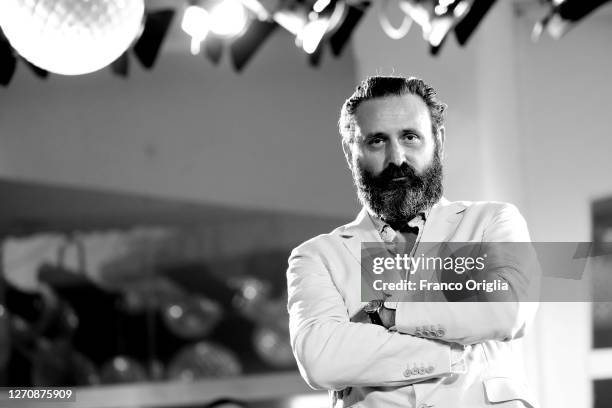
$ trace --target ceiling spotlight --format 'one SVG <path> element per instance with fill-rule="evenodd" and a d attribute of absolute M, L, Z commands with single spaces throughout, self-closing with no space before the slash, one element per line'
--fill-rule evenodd
<path fill-rule="evenodd" d="M 276 22 L 261 21 L 255 18 L 250 24 L 246 32 L 240 37 L 231 42 L 230 48 L 232 59 L 235 70 L 240 71 L 245 67 L 247 63 L 270 35 L 275 31 L 278 26 Z"/>
<path fill-rule="evenodd" d="M 442 43 L 448 33 L 453 27 L 453 23 L 452 19 L 445 18 L 443 19 L 437 19 L 432 22 L 430 30 L 427 39 L 429 43 L 432 47 L 439 47 Z"/>
<path fill-rule="evenodd" d="M 538 22 L 534 28 L 532 34 L 532 40 L 537 41 L 544 30 L 554 39 L 559 39 L 565 34 L 580 20 L 605 3 L 611 0 L 582 0 L 578 1 L 574 0 L 549 0 L 550 8 L 548 15 Z"/>
<path fill-rule="evenodd" d="M 307 14 L 307 19 L 302 23 L 302 27 L 297 30 L 296 41 L 296 45 L 304 50 L 307 54 L 314 54 L 317 50 L 324 39 L 332 34 L 341 24 L 346 16 L 347 10 L 345 2 L 338 2 L 332 7 L 326 8 L 321 14 L 313 11 Z"/>
<path fill-rule="evenodd" d="M 346 15 L 342 23 L 338 26 L 330 37 L 329 41 L 332 52 L 336 56 L 340 55 L 348 41 L 352 33 L 365 14 L 365 13 L 370 6 L 370 1 L 361 1 L 347 6 L 347 10 Z"/>
<path fill-rule="evenodd" d="M 272 3 L 268 2 L 262 2 L 258 0 L 241 0 L 242 5 L 251 11 L 261 21 L 271 20 L 272 10 L 277 10 L 280 4 L 280 0 L 276 0 Z"/>
<path fill-rule="evenodd" d="M 138 40 L 134 45 L 133 49 L 136 56 L 141 63 L 146 68 L 151 69 L 155 63 L 165 37 L 171 25 L 175 13 L 175 9 L 163 9 L 147 13 L 142 34 Z"/>
<path fill-rule="evenodd" d="M 475 0 L 463 19 L 457 23 L 454 30 L 456 38 L 460 45 L 465 45 L 483 18 L 497 0 Z"/>
<path fill-rule="evenodd" d="M 273 20 L 286 30 L 292 34 L 298 36 L 304 28 L 308 21 L 308 10 L 301 8 L 297 8 L 292 10 L 281 9 L 273 13 Z"/>
<path fill-rule="evenodd" d="M 201 43 L 206 37 L 210 29 L 210 15 L 206 10 L 198 6 L 188 6 L 184 13 L 181 25 L 182 30 L 191 37 L 191 52 L 194 56 L 200 53 Z"/>
<path fill-rule="evenodd" d="M 210 13 L 210 30 L 216 34 L 223 37 L 232 37 L 240 35 L 246 28 L 248 21 L 247 11 L 240 1 L 236 0 L 224 0 L 211 8 Z"/>
<path fill-rule="evenodd" d="M 0 28 L 0 85 L 4 86 L 8 85 L 16 69 L 17 60 L 9 43 L 5 39 L 2 33 L 2 31 Z"/>
<path fill-rule="evenodd" d="M 306 53 L 311 54 L 315 52 L 328 29 L 329 23 L 328 19 L 315 19 L 310 21 L 305 25 L 297 39 L 300 42 L 303 49 Z"/>
<path fill-rule="evenodd" d="M 313 6 L 313 11 L 315 11 L 317 13 L 321 13 L 326 7 L 330 5 L 331 1 L 332 0 L 317 0 Z"/>
<path fill-rule="evenodd" d="M 432 54 L 436 54 L 448 34 L 468 13 L 475 0 L 437 0 L 430 1 L 408 0 L 402 0 L 399 4 L 400 8 L 418 24 L 420 25 L 423 33 L 423 38 L 430 44 Z"/>

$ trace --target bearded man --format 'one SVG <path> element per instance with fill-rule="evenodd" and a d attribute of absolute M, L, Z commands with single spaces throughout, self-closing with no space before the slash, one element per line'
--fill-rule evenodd
<path fill-rule="evenodd" d="M 434 89 L 418 78 L 376 76 L 364 80 L 342 107 L 339 123 L 342 145 L 363 209 L 353 222 L 307 241 L 292 251 L 287 274 L 291 343 L 301 375 L 312 388 L 329 390 L 334 406 L 338 403 L 345 407 L 412 407 L 416 408 L 533 407 L 537 404 L 527 388 L 520 352 L 520 339 L 538 304 L 518 301 L 486 302 L 411 301 L 410 297 L 390 299 L 388 293 L 367 292 L 372 298 L 363 299 L 362 243 L 401 243 L 412 255 L 425 242 L 530 242 L 530 236 L 524 219 L 514 205 L 495 202 L 451 202 L 442 197 L 442 163 L 445 137 L 444 116 L 446 105 L 439 100 Z M 498 268 L 495 273 L 516 295 L 530 284 L 530 276 L 517 264 Z"/>

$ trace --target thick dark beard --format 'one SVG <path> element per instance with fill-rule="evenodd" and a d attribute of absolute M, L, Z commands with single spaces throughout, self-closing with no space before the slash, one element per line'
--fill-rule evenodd
<path fill-rule="evenodd" d="M 400 224 L 409 221 L 422 211 L 425 211 L 435 204 L 442 197 L 443 189 L 442 185 L 443 171 L 438 149 L 436 148 L 432 162 L 421 175 L 417 175 L 413 168 L 406 163 L 399 167 L 392 163 L 377 176 L 362 168 L 357 164 L 357 168 L 352 171 L 358 197 L 362 204 L 378 217 L 391 224 Z M 407 176 L 407 180 L 399 181 L 392 181 L 392 179 Z"/>

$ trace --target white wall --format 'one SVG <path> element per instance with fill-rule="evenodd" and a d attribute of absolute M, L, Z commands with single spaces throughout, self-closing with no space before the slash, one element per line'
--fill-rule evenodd
<path fill-rule="evenodd" d="M 526 20 L 520 21 L 518 58 L 520 62 L 519 92 L 521 96 L 520 102 L 521 132 L 524 148 L 524 161 L 527 168 L 531 170 L 524 183 L 532 216 L 532 227 L 538 239 L 556 241 L 591 240 L 590 215 L 590 204 L 593 199 L 612 194 L 612 160 L 610 154 L 612 143 L 609 120 L 612 109 L 612 78 L 612 47 L 610 40 L 612 33 L 612 15 L 591 17 L 578 26 L 559 42 L 546 38 L 539 45 L 528 42 L 529 27 Z"/>
<path fill-rule="evenodd" d="M 524 185 L 533 236 L 540 241 L 591 241 L 591 220 L 590 205 L 593 199 L 612 194 L 612 140 L 607 119 L 612 111 L 612 82 L 609 77 L 612 70 L 612 56 L 610 42 L 612 34 L 612 17 L 607 14 L 586 19 L 558 43 L 545 37 L 540 44 L 532 44 L 528 38 L 530 26 L 525 18 L 519 21 L 518 59 L 519 63 L 520 127 L 526 176 Z M 542 304 L 539 321 L 541 328 L 538 333 L 541 362 L 542 390 L 547 407 L 592 407 L 592 384 L 586 377 L 588 370 L 588 355 L 592 342 L 591 303 L 558 304 Z M 567 376 L 562 373 L 572 372 L 572 376 Z"/>
<path fill-rule="evenodd" d="M 350 49 L 337 61 L 327 54 L 319 70 L 310 68 L 303 53 L 295 47 L 289 34 L 279 30 L 267 41 L 242 74 L 232 73 L 227 63 L 217 68 L 202 57 L 193 57 L 187 52 L 188 38 L 182 34 L 185 50 L 165 50 L 153 72 L 143 72 L 133 59 L 133 71 L 128 80 L 113 77 L 109 70 L 86 76 L 69 78 L 52 75 L 47 82 L 38 81 L 21 63 L 9 89 L 0 89 L 0 176 L 124 190 L 169 197 L 240 206 L 352 217 L 357 207 L 349 172 L 345 168 L 336 125 L 340 106 L 354 86 L 354 66 Z"/>

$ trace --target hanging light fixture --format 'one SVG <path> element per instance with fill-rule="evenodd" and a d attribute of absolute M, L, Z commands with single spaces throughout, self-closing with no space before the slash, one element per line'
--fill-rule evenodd
<path fill-rule="evenodd" d="M 198 1 L 194 3 L 185 10 L 181 26 L 186 33 L 191 36 L 191 53 L 195 55 L 200 54 L 201 47 L 203 42 L 207 59 L 216 65 L 220 62 L 226 45 L 244 34 L 253 23 L 249 24 L 251 17 L 247 8 L 238 0 L 212 0 L 214 1 L 202 2 Z M 243 67 L 244 62 L 238 64 Z"/>
<path fill-rule="evenodd" d="M 454 30 L 458 43 L 463 46 L 466 44 L 484 17 L 489 11 L 496 1 L 497 0 L 475 0 L 463 19 L 457 23 Z"/>
<path fill-rule="evenodd" d="M 11 45 L 21 56 L 37 67 L 54 73 L 66 75 L 78 75 L 93 72 L 107 66 L 123 54 L 140 32 L 144 13 L 144 0 L 3 0 L 0 4 L 0 25 Z"/>
<path fill-rule="evenodd" d="M 351 2 L 351 4 L 347 4 L 347 10 L 343 22 L 335 29 L 333 34 L 330 35 L 329 43 L 333 54 L 337 56 L 341 54 L 347 43 L 352 33 L 353 32 L 371 4 L 370 1 L 364 1 Z"/>
<path fill-rule="evenodd" d="M 267 21 L 256 18 L 250 23 L 246 32 L 240 37 L 235 39 L 230 46 L 232 61 L 234 68 L 238 71 L 242 71 L 251 58 L 252 58 L 268 37 L 277 29 L 278 25 L 273 21 Z"/>
<path fill-rule="evenodd" d="M 296 38 L 296 42 L 307 54 L 312 54 L 316 51 L 328 28 L 329 22 L 327 18 L 314 18 L 307 22 L 301 30 Z"/>
<path fill-rule="evenodd" d="M 553 39 L 559 39 L 564 35 L 580 20 L 604 4 L 611 0 L 548 0 L 550 8 L 548 14 L 534 26 L 532 33 L 532 40 L 537 42 L 545 30 Z"/>
<path fill-rule="evenodd" d="M 8 42 L 3 35 L 0 29 L 0 85 L 7 86 L 13 76 L 16 69 L 17 61 L 12 48 Z"/>
<path fill-rule="evenodd" d="M 210 30 L 210 15 L 204 8 L 193 5 L 188 7 L 186 7 L 181 24 L 181 29 L 191 37 L 191 52 L 194 56 L 200 53 L 201 43 L 207 36 Z"/>
<path fill-rule="evenodd" d="M 282 10 L 274 13 L 274 19 L 277 23 L 296 36 L 295 44 L 308 54 L 314 54 L 318 49 L 323 40 L 333 34 L 343 21 L 346 15 L 347 9 L 345 2 L 328 2 L 318 1 L 311 7 L 299 4 L 291 10 Z M 313 9 L 321 10 L 318 12 Z"/>
<path fill-rule="evenodd" d="M 421 26 L 423 37 L 430 45 L 431 54 L 437 54 L 448 34 L 468 13 L 474 1 L 475 0 L 434 0 L 430 1 L 414 0 L 401 0 L 399 4 L 400 8 L 415 22 Z"/>
<path fill-rule="evenodd" d="M 249 18 L 248 17 L 247 11 L 240 1 L 236 0 L 222 0 L 222 1 L 212 6 L 210 10 L 210 30 L 217 35 L 223 37 L 233 37 L 238 36 L 243 33 L 247 26 Z"/>
<path fill-rule="evenodd" d="M 175 14 L 175 10 L 171 8 L 148 12 L 147 14 L 142 33 L 136 42 L 133 47 L 133 51 L 137 58 L 143 66 L 148 69 L 152 68 L 159 54 L 163 41 L 167 34 Z"/>

